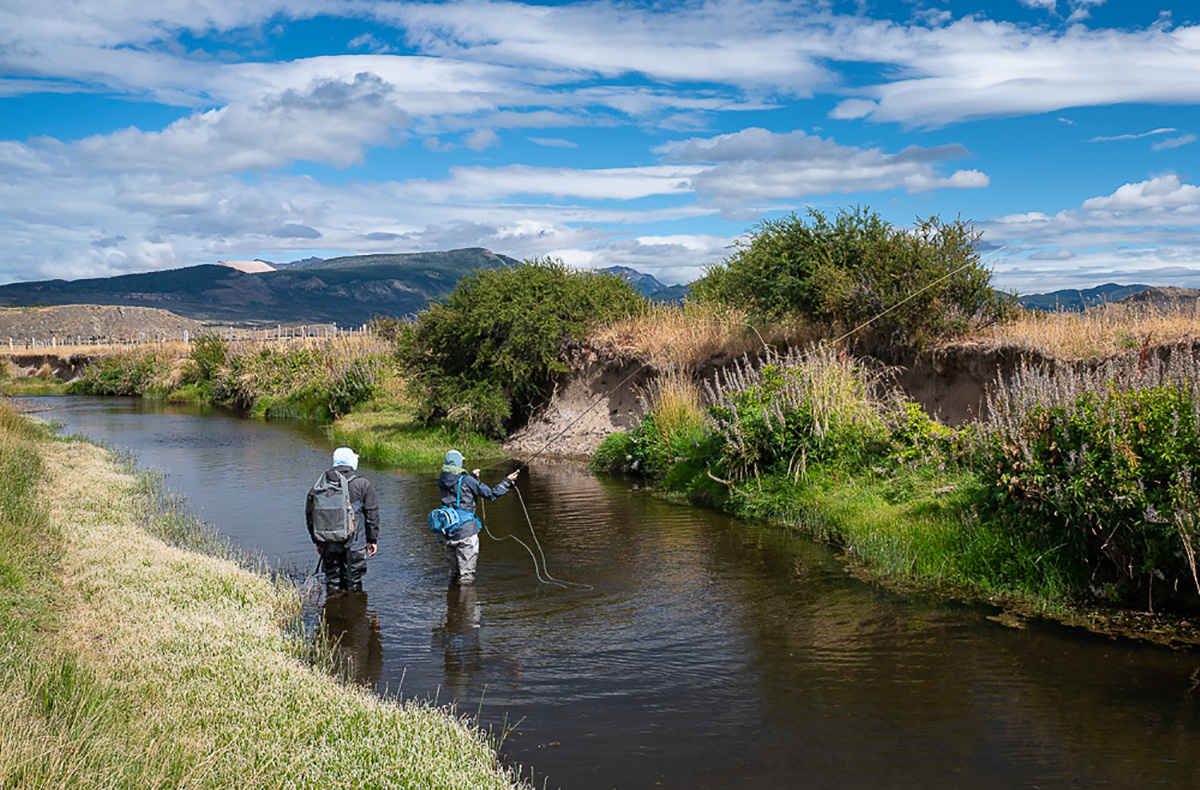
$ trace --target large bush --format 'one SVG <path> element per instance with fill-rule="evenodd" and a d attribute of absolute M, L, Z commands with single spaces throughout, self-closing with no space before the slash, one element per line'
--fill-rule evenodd
<path fill-rule="evenodd" d="M 833 325 L 844 331 L 859 329 L 856 340 L 870 340 L 891 349 L 921 348 L 941 338 L 965 331 L 973 322 L 993 321 L 1010 311 L 1011 299 L 991 287 L 991 272 L 983 266 L 976 251 L 980 234 L 962 220 L 946 223 L 934 217 L 918 221 L 912 230 L 897 229 L 866 208 L 841 211 L 832 219 L 813 209 L 806 219 L 794 214 L 761 222 L 724 262 L 709 268 L 705 277 L 691 287 L 694 298 L 740 306 L 763 319 L 776 320 L 792 317 Z"/>
<path fill-rule="evenodd" d="M 423 311 L 411 326 L 402 327 L 397 345 L 399 357 L 423 405 L 422 416 L 428 420 L 442 418 L 499 436 L 520 423 L 545 396 L 556 374 L 567 372 L 562 358 L 572 342 L 581 338 L 591 325 L 630 313 L 645 304 L 626 280 L 612 275 L 573 272 L 555 260 L 532 260 L 513 267 L 479 271 L 463 279 L 447 298 Z"/>

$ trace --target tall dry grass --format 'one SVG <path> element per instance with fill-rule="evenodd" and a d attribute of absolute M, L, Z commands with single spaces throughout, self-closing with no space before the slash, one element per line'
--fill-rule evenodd
<path fill-rule="evenodd" d="M 1148 345 L 1153 346 L 1179 343 L 1187 338 L 1200 339 L 1200 308 L 1193 304 L 1149 305 L 1108 304 L 1079 312 L 1058 311 L 1054 312 L 1024 311 L 1012 322 L 991 326 L 972 335 L 973 340 L 1021 348 L 1037 352 L 1045 356 L 1067 359 L 1103 359 Z"/>
<path fill-rule="evenodd" d="M 616 321 L 597 329 L 588 339 L 595 347 L 613 353 L 638 358 L 661 370 L 689 369 L 716 357 L 740 357 L 746 354 L 755 355 L 763 349 L 805 344 L 822 335 L 822 328 L 797 324 L 777 324 L 769 327 L 755 326 L 743 310 L 722 306 L 687 302 L 681 305 L 654 304 L 641 314 Z"/>

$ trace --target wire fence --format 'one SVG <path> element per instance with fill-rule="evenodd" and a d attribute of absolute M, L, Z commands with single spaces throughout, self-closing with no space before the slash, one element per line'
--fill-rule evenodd
<path fill-rule="evenodd" d="M 300 340 L 334 340 L 338 338 L 365 337 L 373 332 L 368 324 L 352 327 L 341 327 L 336 324 L 315 324 L 309 325 L 262 327 L 211 326 L 200 330 L 159 331 L 94 335 L 54 335 L 39 337 L 7 337 L 7 349 L 9 353 L 24 352 L 61 353 L 84 349 L 153 345 L 188 344 L 203 336 L 216 336 L 228 342 L 288 342 Z"/>

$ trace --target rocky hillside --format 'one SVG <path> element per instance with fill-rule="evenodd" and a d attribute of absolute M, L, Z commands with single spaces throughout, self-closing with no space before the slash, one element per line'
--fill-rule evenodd
<path fill-rule="evenodd" d="M 194 336 L 204 330 L 204 324 L 162 309 L 142 307 L 107 306 L 85 304 L 81 305 L 0 308 L 0 344 L 6 344 L 9 339 L 16 343 L 31 340 L 48 343 L 51 338 L 87 341 L 91 339 L 107 338 L 126 340 L 151 339 L 162 336 L 181 338 L 185 330 Z"/>

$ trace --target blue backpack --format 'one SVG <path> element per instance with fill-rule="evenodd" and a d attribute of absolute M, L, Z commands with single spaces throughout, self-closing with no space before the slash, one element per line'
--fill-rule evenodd
<path fill-rule="evenodd" d="M 460 509 L 457 505 L 461 504 L 461 494 L 462 476 L 460 475 L 457 486 L 456 495 L 456 507 L 444 506 L 431 511 L 428 517 L 428 523 L 430 531 L 450 540 L 455 539 L 461 526 L 477 519 L 476 515 L 472 512 Z"/>

